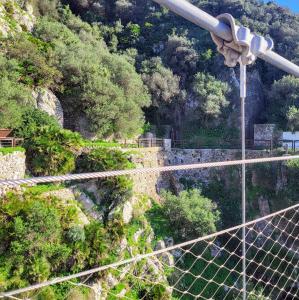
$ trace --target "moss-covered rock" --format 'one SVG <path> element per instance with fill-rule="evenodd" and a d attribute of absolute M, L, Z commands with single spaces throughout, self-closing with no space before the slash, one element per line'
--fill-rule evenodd
<path fill-rule="evenodd" d="M 36 18 L 33 14 L 32 6 L 28 3 L 22 7 L 17 3 L 19 2 L 12 0 L 3 0 L 0 4 L 0 37 L 7 37 L 11 34 L 16 32 L 27 31 L 32 31 L 35 23 Z"/>

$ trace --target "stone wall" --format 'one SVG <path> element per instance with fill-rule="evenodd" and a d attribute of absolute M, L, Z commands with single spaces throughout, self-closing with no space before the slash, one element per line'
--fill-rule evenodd
<path fill-rule="evenodd" d="M 137 174 L 132 176 L 134 184 L 133 185 L 133 192 L 139 194 L 145 194 L 155 199 L 160 199 L 157 192 L 163 184 L 163 176 L 159 173 L 145 173 L 143 174 Z M 134 150 L 131 157 L 137 168 L 150 168 L 155 167 L 164 166 L 164 151 L 157 147 L 158 148 L 141 148 L 137 150 Z"/>
<path fill-rule="evenodd" d="M 276 125 L 274 124 L 255 124 L 254 127 L 254 145 L 257 146 L 269 146 L 270 141 L 274 142 L 279 139 L 281 138 L 280 135 L 281 134 L 278 130 Z"/>
<path fill-rule="evenodd" d="M 220 161 L 236 160 L 241 158 L 241 150 L 207 149 L 173 149 L 169 151 L 164 151 L 159 148 L 145 148 L 136 150 L 132 156 L 132 161 L 139 167 L 155 167 L 171 165 L 190 164 L 202 163 Z M 219 170 L 220 173 L 225 167 L 220 168 L 213 168 L 181 171 L 157 173 L 150 173 L 137 175 L 133 176 L 134 184 L 134 192 L 148 195 L 157 199 L 159 198 L 158 193 L 162 188 L 171 188 L 172 190 L 179 191 L 181 187 L 179 183 L 181 177 L 203 182 L 207 182 L 210 180 L 211 176 L 215 174 L 214 169 Z M 269 157 L 269 151 L 249 150 L 245 153 L 247 158 L 252 158 Z"/>
<path fill-rule="evenodd" d="M 17 151 L 12 153 L 6 154 L 2 154 L 0 151 L 0 180 L 9 179 L 15 179 L 24 178 L 25 174 L 26 166 L 25 162 L 26 156 L 25 158 L 25 153 L 20 151 Z"/>
<path fill-rule="evenodd" d="M 15 179 L 24 178 L 25 174 L 26 166 L 25 162 L 26 156 L 25 158 L 25 153 L 20 151 L 17 151 L 12 153 L 6 154 L 2 154 L 0 151 L 0 180 L 11 179 Z M 0 187 L 0 197 L 5 194 L 8 190 L 11 190 L 11 187 L 7 187 L 3 186 L 4 187 Z M 21 188 L 18 186 L 13 189 L 18 192 Z"/>

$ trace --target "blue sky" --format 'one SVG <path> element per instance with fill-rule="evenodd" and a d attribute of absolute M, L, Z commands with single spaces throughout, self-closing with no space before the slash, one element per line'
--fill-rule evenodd
<path fill-rule="evenodd" d="M 283 6 L 288 7 L 292 10 L 298 13 L 299 13 L 299 1 L 297 0 L 276 0 L 277 3 Z"/>

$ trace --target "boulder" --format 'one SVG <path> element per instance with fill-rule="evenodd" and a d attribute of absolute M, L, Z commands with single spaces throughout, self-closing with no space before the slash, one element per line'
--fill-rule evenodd
<path fill-rule="evenodd" d="M 158 251 L 166 248 L 165 243 L 163 240 L 159 240 L 158 242 L 157 240 L 157 243 L 155 247 L 155 251 Z"/>
<path fill-rule="evenodd" d="M 64 188 L 56 190 L 47 192 L 46 192 L 41 195 L 44 197 L 49 197 L 49 196 L 58 198 L 66 205 L 68 205 L 68 201 L 75 201 L 76 199 L 76 194 L 72 188 Z M 86 225 L 87 225 L 91 222 L 88 219 L 88 218 L 83 212 L 79 206 L 77 206 L 78 217 L 79 225 L 83 227 Z"/>
<path fill-rule="evenodd" d="M 62 106 L 59 100 L 52 91 L 51 91 L 47 89 L 38 89 L 33 92 L 33 98 L 35 99 L 37 108 L 47 113 L 51 116 L 55 117 L 58 122 L 63 127 L 64 119 Z"/>
<path fill-rule="evenodd" d="M 118 279 L 114 277 L 110 272 L 107 277 L 107 283 L 110 288 L 112 288 L 118 284 L 119 283 Z"/>
<path fill-rule="evenodd" d="M 128 224 L 132 220 L 133 214 L 133 207 L 131 202 L 129 201 L 125 202 L 125 203 L 123 207 L 123 211 L 122 216 L 123 214 L 123 220 L 124 224 Z"/>
<path fill-rule="evenodd" d="M 165 264 L 170 267 L 173 267 L 174 265 L 174 258 L 170 253 L 166 252 L 161 254 L 161 258 L 164 264 Z"/>

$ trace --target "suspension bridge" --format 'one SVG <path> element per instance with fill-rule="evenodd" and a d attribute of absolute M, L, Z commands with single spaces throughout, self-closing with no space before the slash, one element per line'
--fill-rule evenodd
<path fill-rule="evenodd" d="M 245 115 L 246 85 L 246 67 L 259 58 L 299 78 L 299 67 L 273 51 L 273 41 L 250 32 L 248 28 L 237 25 L 233 17 L 227 14 L 215 18 L 184 0 L 154 0 L 165 7 L 210 32 L 219 52 L 224 55 L 226 65 L 230 67 L 240 65 L 241 130 L 242 134 L 242 159 L 234 161 L 213 162 L 189 165 L 182 165 L 80 174 L 76 174 L 0 181 L 0 186 L 13 187 L 25 184 L 29 185 L 43 183 L 80 180 L 118 176 L 128 176 L 136 174 L 156 173 L 242 165 L 242 223 L 238 226 L 203 237 L 199 237 L 180 244 L 169 246 L 149 253 L 143 252 L 130 258 L 103 265 L 99 261 L 99 267 L 34 284 L 23 288 L 0 293 L 0 299 L 31 299 L 31 294 L 49 286 L 60 285 L 66 282 L 76 287 L 85 287 L 93 291 L 94 299 L 134 299 L 128 293 L 137 283 L 144 282 L 148 287 L 143 294 L 138 295 L 138 299 L 153 299 L 153 291 L 160 289 L 161 299 L 272 299 L 276 300 L 289 299 L 299 299 L 299 234 L 299 204 L 286 208 L 250 222 L 246 222 L 246 165 L 299 159 L 299 156 L 288 156 L 253 159 L 245 159 Z M 103 278 L 111 273 L 120 281 L 125 275 L 130 277 L 130 285 L 117 292 L 113 292 L 108 287 L 96 285 L 95 277 Z M 163 274 L 154 271 L 163 270 Z"/>

